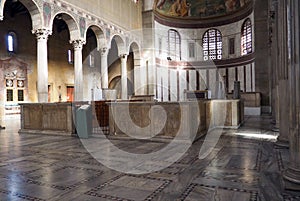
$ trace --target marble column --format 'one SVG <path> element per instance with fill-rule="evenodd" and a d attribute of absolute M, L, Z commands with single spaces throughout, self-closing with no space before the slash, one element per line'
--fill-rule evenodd
<path fill-rule="evenodd" d="M 279 54 L 278 59 L 279 57 L 278 64 L 278 77 L 279 81 L 278 84 L 278 88 L 279 122 L 279 136 L 277 144 L 279 146 L 288 147 L 289 135 L 289 119 L 287 118 L 289 115 L 289 108 L 286 106 L 289 105 L 289 100 L 288 77 L 288 52 L 287 43 L 288 39 L 287 22 L 287 0 L 282 0 L 278 2 L 278 17 L 279 21 L 278 25 L 278 46 Z"/>
<path fill-rule="evenodd" d="M 290 156 L 290 160 L 287 168 L 283 173 L 285 188 L 293 190 L 300 190 L 300 127 L 300 71 L 299 56 L 300 46 L 299 21 L 300 23 L 299 14 L 299 7 L 300 5 L 298 0 L 288 0 L 287 2 L 291 11 L 291 19 L 290 34 L 289 48 L 290 54 L 289 77 L 289 89 L 290 95 L 289 104 L 285 106 L 290 108 L 289 119 L 289 129 L 290 137 L 289 135 Z"/>
<path fill-rule="evenodd" d="M 0 98 L 0 130 L 5 128 L 5 119 L 4 121 L 5 117 L 5 99 L 4 95 L 1 95 Z M 0 92 L 1 94 L 5 94 L 5 85 L 3 84 L 1 85 L 0 86 Z M 4 74 L 2 70 L 0 73 L 1 78 L 2 77 L 4 77 L 4 75 L 2 74 Z"/>
<path fill-rule="evenodd" d="M 122 88 L 121 93 L 121 99 L 123 100 L 127 100 L 128 98 L 127 80 L 127 56 L 129 55 L 125 54 L 123 54 L 120 56 L 121 60 L 121 86 L 122 84 L 121 90 Z"/>
<path fill-rule="evenodd" d="M 51 30 L 45 29 L 36 29 L 38 30 L 33 30 L 33 34 L 35 34 L 37 39 L 37 84 L 38 102 L 43 103 L 48 102 L 48 57 L 47 46 L 48 36 L 52 34 Z"/>
<path fill-rule="evenodd" d="M 105 47 L 105 48 L 100 49 L 101 59 L 101 85 L 102 89 L 107 89 L 108 87 L 108 62 L 107 58 L 108 60 L 108 55 L 109 49 Z"/>
<path fill-rule="evenodd" d="M 269 39 L 271 43 L 270 49 L 271 57 L 270 61 L 270 65 L 271 71 L 270 69 L 271 78 L 270 76 L 271 82 L 271 94 L 272 118 L 272 123 L 274 124 L 273 131 L 278 132 L 279 130 L 279 120 L 278 89 L 278 75 L 277 71 L 278 65 L 278 36 L 277 38 L 278 32 L 278 20 L 277 14 L 275 15 L 277 12 L 278 7 L 277 2 L 274 2 L 270 9 L 270 14 L 272 14 L 269 18 L 270 28 L 270 32 Z"/>
<path fill-rule="evenodd" d="M 86 43 L 84 42 L 86 41 L 78 39 L 80 40 L 75 40 L 70 42 L 73 44 L 74 50 L 74 76 L 75 74 L 74 83 L 75 87 L 74 88 L 74 100 L 77 101 L 83 101 L 83 70 L 82 55 L 82 51 L 83 45 Z"/>

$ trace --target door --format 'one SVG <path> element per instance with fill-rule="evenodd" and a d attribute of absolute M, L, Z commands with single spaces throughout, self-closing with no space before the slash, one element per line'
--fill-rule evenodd
<path fill-rule="evenodd" d="M 74 98 L 74 86 L 67 86 L 67 102 L 73 102 Z"/>

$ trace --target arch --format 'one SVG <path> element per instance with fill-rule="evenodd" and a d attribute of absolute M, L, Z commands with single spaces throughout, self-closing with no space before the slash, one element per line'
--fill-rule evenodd
<path fill-rule="evenodd" d="M 64 12 L 59 12 L 54 15 L 53 16 L 50 23 L 50 27 L 53 27 L 53 25 L 55 17 L 59 17 L 60 19 L 64 20 L 68 27 L 70 35 L 70 41 L 73 41 L 81 38 L 80 33 L 79 26 L 75 19 L 71 14 Z"/>
<path fill-rule="evenodd" d="M 43 26 L 43 16 L 41 11 L 36 2 L 32 0 L 19 0 L 20 3 L 25 6 L 29 13 L 31 17 L 32 25 L 32 29 L 34 30 Z M 0 5 L 0 18 L 3 18 L 4 10 L 5 2 L 6 4 L 7 0 L 3 0 Z"/>
<path fill-rule="evenodd" d="M 241 29 L 241 56 L 246 55 L 253 52 L 252 44 L 252 36 L 253 38 L 252 29 L 252 24 L 250 18 L 247 18 L 243 23 Z"/>
<path fill-rule="evenodd" d="M 134 57 L 137 59 L 141 59 L 141 49 L 137 42 L 133 41 L 129 44 L 128 51 L 126 52 L 131 52 L 131 50 L 134 54 Z"/>
<path fill-rule="evenodd" d="M 218 60 L 222 59 L 222 35 L 220 31 L 218 29 L 212 28 L 213 29 L 208 29 L 203 35 L 202 41 L 203 49 L 203 58 L 205 61 L 210 60 Z"/>
<path fill-rule="evenodd" d="M 115 89 L 117 94 L 117 98 L 121 98 L 121 77 L 120 75 L 115 77 L 110 81 L 109 85 L 109 89 Z"/>
<path fill-rule="evenodd" d="M 115 89 L 117 92 L 117 98 L 121 98 L 121 77 L 120 75 L 115 77 L 110 81 L 109 85 L 109 89 Z M 128 79 L 127 79 L 128 95 L 133 95 L 134 91 L 133 92 L 133 87 L 134 87 L 132 82 Z"/>
<path fill-rule="evenodd" d="M 114 35 L 112 36 L 110 41 L 109 44 L 109 48 L 111 45 L 112 40 L 115 40 L 116 44 L 117 44 L 118 54 L 119 55 L 123 54 L 127 54 L 129 52 L 127 52 L 125 47 L 125 43 L 122 37 L 121 36 L 116 34 L 117 35 Z"/>
<path fill-rule="evenodd" d="M 174 29 L 169 29 L 168 32 L 168 57 L 171 59 L 176 61 L 181 60 L 181 37 L 178 31 Z"/>
<path fill-rule="evenodd" d="M 128 68 L 130 71 L 130 73 L 128 75 L 133 82 L 133 86 L 134 94 L 137 95 L 144 95 L 147 83 L 147 71 L 142 61 L 141 54 L 141 50 L 137 42 L 134 41 L 130 43 L 129 50 L 129 58 L 132 58 L 133 60 L 131 64 L 133 66 L 129 66 Z M 128 90 L 130 89 L 128 84 Z"/>
<path fill-rule="evenodd" d="M 105 37 L 104 31 L 99 26 L 95 25 L 89 25 L 87 29 L 86 28 L 84 38 L 86 38 L 88 28 L 89 29 L 91 29 L 94 33 L 96 37 L 97 41 L 97 50 L 100 50 L 102 48 L 107 47 L 107 41 Z"/>

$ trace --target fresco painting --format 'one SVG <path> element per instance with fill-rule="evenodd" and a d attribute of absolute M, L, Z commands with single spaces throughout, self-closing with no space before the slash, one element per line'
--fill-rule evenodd
<path fill-rule="evenodd" d="M 238 10 L 244 6 L 252 0 L 156 0 L 154 9 L 161 14 L 168 16 L 188 18 L 201 17 L 205 18 L 206 17 L 220 16 L 225 15 Z"/>

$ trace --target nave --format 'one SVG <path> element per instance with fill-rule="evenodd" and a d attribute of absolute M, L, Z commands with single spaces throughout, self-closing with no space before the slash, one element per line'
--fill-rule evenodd
<path fill-rule="evenodd" d="M 51 135 L 27 135 L 18 134 L 19 124 L 19 118 L 9 117 L 6 130 L 0 130 L 0 155 L 1 159 L 0 168 L 0 200 L 30 200 L 34 201 L 51 200 L 151 200 L 184 200 L 207 201 L 211 200 L 226 201 L 291 201 L 300 200 L 300 193 L 296 191 L 289 191 L 283 190 L 281 171 L 285 169 L 289 158 L 288 149 L 276 147 L 274 140 L 277 136 L 272 130 L 271 116 L 252 117 L 246 117 L 244 125 L 237 130 L 224 130 L 221 138 L 208 156 L 202 160 L 198 159 L 199 151 L 203 143 L 204 137 L 196 141 L 180 160 L 168 167 L 159 171 L 147 174 L 128 174 L 117 172 L 106 167 L 92 157 L 83 146 L 79 138 L 74 138 Z M 155 151 L 167 145 L 168 141 L 159 139 L 145 140 L 134 140 L 127 138 L 110 135 L 109 140 L 116 146 L 124 151 L 143 154 Z M 124 164 L 125 158 L 109 157 L 112 163 Z M 250 136 L 256 133 L 266 137 L 264 139 L 258 139 Z M 148 166 L 158 166 L 163 165 L 165 161 L 158 161 Z M 97 138 L 96 133 L 93 138 Z M 106 147 L 106 151 L 111 149 Z"/>

